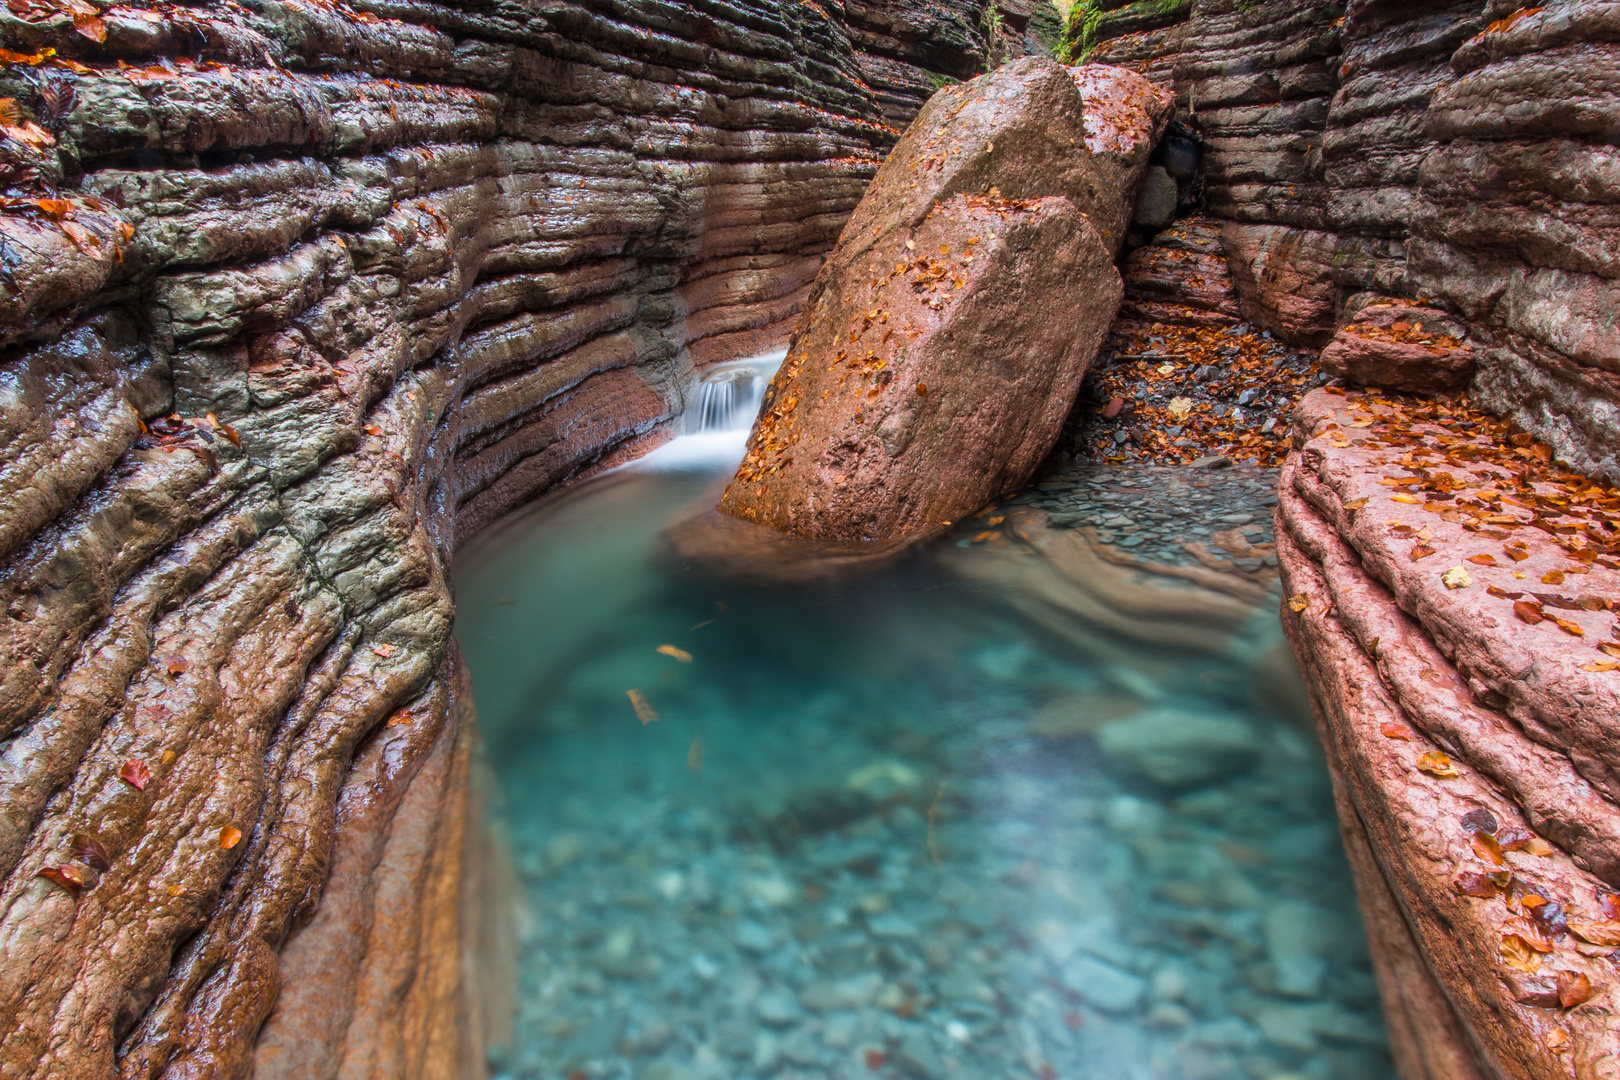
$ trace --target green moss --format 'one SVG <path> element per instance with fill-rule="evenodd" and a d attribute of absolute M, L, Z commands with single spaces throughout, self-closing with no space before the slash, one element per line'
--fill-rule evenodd
<path fill-rule="evenodd" d="M 1070 9 L 1060 59 L 1068 63 L 1081 63 L 1087 61 L 1100 42 L 1101 32 L 1111 23 L 1146 16 L 1161 15 L 1170 16 L 1190 12 L 1192 0 L 1142 0 L 1111 10 L 1102 10 L 1101 0 L 1077 0 Z"/>

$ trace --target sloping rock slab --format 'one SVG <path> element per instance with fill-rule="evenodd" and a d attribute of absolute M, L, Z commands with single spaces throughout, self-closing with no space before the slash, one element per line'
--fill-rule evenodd
<path fill-rule="evenodd" d="M 1323 369 L 1355 385 L 1410 392 L 1450 391 L 1464 387 L 1474 372 L 1474 349 L 1464 340 L 1467 330 L 1443 311 L 1393 298 L 1378 298 L 1366 304 L 1323 351 L 1320 358 Z"/>
<path fill-rule="evenodd" d="M 1277 534 L 1285 588 L 1284 623 L 1305 671 L 1332 767 L 1401 1073 L 1407 1076 L 1605 1077 L 1619 1075 L 1612 943 L 1620 932 L 1603 897 L 1620 884 L 1620 813 L 1613 764 L 1620 713 L 1620 669 L 1607 651 L 1620 571 L 1600 528 L 1616 497 L 1547 465 L 1534 446 L 1503 448 L 1490 422 L 1465 407 L 1320 392 L 1307 396 L 1296 412 L 1296 448 L 1283 473 Z"/>
<path fill-rule="evenodd" d="M 1131 252 L 1122 265 L 1126 299 L 1121 311 L 1122 318 L 1173 325 L 1232 326 L 1242 321 L 1240 302 L 1221 241 L 1220 224 L 1209 217 L 1197 216 L 1181 220 L 1157 235 L 1150 244 Z"/>

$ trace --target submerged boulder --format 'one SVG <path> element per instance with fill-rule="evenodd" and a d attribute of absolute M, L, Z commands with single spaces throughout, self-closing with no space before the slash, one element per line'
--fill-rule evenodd
<path fill-rule="evenodd" d="M 745 458 L 719 505 L 724 512 L 792 535 L 823 540 L 899 540 L 928 535 L 1026 479 L 1049 450 L 1117 310 L 1123 290 L 1113 261 L 1151 146 L 1169 108 L 1165 95 L 1131 74 L 1082 78 L 1054 61 L 1026 58 L 933 97 L 875 178 L 817 281 L 786 361 L 768 391 Z M 1090 118 L 1078 84 L 1098 86 Z"/>

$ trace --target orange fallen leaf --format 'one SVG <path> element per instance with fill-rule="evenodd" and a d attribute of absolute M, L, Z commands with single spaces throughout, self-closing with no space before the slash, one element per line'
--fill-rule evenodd
<path fill-rule="evenodd" d="M 1410 741 L 1413 736 L 1412 729 L 1398 723 L 1390 721 L 1386 721 L 1381 724 L 1381 734 L 1387 738 Z"/>
<path fill-rule="evenodd" d="M 1546 572 L 1541 579 L 1542 583 L 1555 585 L 1564 583 L 1565 579 L 1565 574 L 1561 571 L 1554 570 Z"/>
<path fill-rule="evenodd" d="M 692 654 L 676 646 L 668 644 L 664 644 L 657 647 L 655 651 L 660 654 L 670 657 L 682 663 L 691 663 L 693 659 Z"/>
<path fill-rule="evenodd" d="M 1352 510 L 1358 510 L 1365 506 L 1369 501 L 1367 497 L 1363 497 L 1348 501 L 1343 504 L 1345 509 Z"/>
<path fill-rule="evenodd" d="M 1408 504 L 1415 504 L 1419 502 L 1417 498 L 1407 495 L 1395 495 L 1391 497 L 1393 501 Z"/>
<path fill-rule="evenodd" d="M 1533 974 L 1538 971 L 1541 965 L 1540 955 L 1519 934 L 1507 934 L 1502 937 L 1499 947 L 1499 952 L 1504 964 L 1529 974 Z"/>
<path fill-rule="evenodd" d="M 1470 843 L 1474 851 L 1480 858 L 1496 866 L 1505 866 L 1506 862 L 1500 844 L 1495 837 L 1488 833 L 1482 832 L 1474 832 Z"/>
<path fill-rule="evenodd" d="M 392 644 L 374 644 L 370 648 L 375 655 L 384 658 L 390 658 L 396 647 Z"/>
<path fill-rule="evenodd" d="M 1492 555 L 1485 553 L 1474 555 L 1469 557 L 1467 561 L 1478 565 L 1487 566 L 1494 566 L 1498 565 L 1497 561 Z"/>
<path fill-rule="evenodd" d="M 1571 621 L 1560 618 L 1554 617 L 1551 619 L 1565 632 L 1573 636 L 1580 637 L 1584 637 L 1584 629 L 1577 624 Z"/>
<path fill-rule="evenodd" d="M 1432 547 L 1422 544 L 1417 544 L 1411 550 L 1410 555 L 1411 561 L 1417 561 L 1430 556 L 1436 553 L 1436 549 Z"/>
<path fill-rule="evenodd" d="M 1421 755 L 1415 766 L 1420 770 L 1440 778 L 1455 778 L 1462 774 L 1455 768 L 1447 754 L 1440 751 L 1431 751 Z"/>
<path fill-rule="evenodd" d="M 1612 921 L 1600 923 L 1583 923 L 1570 921 L 1567 925 L 1570 932 L 1582 940 L 1597 945 L 1609 947 L 1620 947 L 1620 924 Z"/>
<path fill-rule="evenodd" d="M 61 866 L 47 866 L 40 869 L 35 876 L 46 878 L 65 890 L 76 896 L 85 888 L 90 879 L 84 868 L 68 864 Z"/>
<path fill-rule="evenodd" d="M 1309 600 L 1306 594 L 1301 593 L 1291 596 L 1288 602 L 1291 609 L 1295 612 L 1303 612 L 1309 605 Z"/>
<path fill-rule="evenodd" d="M 1593 988 L 1589 977 L 1583 973 L 1567 970 L 1557 972 L 1556 985 L 1560 1005 L 1566 1009 L 1573 1008 L 1589 1000 L 1593 995 Z"/>
<path fill-rule="evenodd" d="M 1561 1054 L 1567 1050 L 1572 1039 L 1569 1034 L 1564 1028 L 1555 1028 L 1546 1035 L 1545 1044 L 1550 1051 L 1556 1054 Z"/>
<path fill-rule="evenodd" d="M 176 655 L 170 655 L 165 660 L 165 668 L 170 676 L 177 676 L 183 674 L 189 669 L 189 663 L 184 657 Z"/>
<path fill-rule="evenodd" d="M 233 849 L 240 841 L 242 837 L 241 831 L 236 827 L 227 825 L 221 829 L 219 836 L 219 846 L 226 850 Z"/>
<path fill-rule="evenodd" d="M 1539 604 L 1521 600 L 1513 603 L 1513 610 L 1518 618 L 1531 625 L 1536 625 L 1545 620 L 1547 616 Z"/>

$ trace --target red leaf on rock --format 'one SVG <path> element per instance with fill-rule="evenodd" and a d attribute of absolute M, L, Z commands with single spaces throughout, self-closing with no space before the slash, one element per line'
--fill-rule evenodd
<path fill-rule="evenodd" d="M 1593 988 L 1589 977 L 1583 973 L 1561 969 L 1557 974 L 1557 994 L 1559 1002 L 1566 1009 L 1575 1007 L 1589 1000 L 1593 994 Z"/>
<path fill-rule="evenodd" d="M 1498 890 L 1495 883 L 1489 874 L 1473 871 L 1466 871 L 1458 875 L 1455 884 L 1456 890 L 1463 895 L 1485 899 L 1492 898 L 1497 895 Z"/>
<path fill-rule="evenodd" d="M 121 779 L 138 790 L 144 790 L 150 781 L 152 776 L 150 768 L 141 760 L 136 758 L 130 758 L 121 769 L 119 775 Z"/>
<path fill-rule="evenodd" d="M 1483 553 L 1468 557 L 1467 561 L 1478 565 L 1487 566 L 1494 566 L 1498 565 L 1497 560 L 1489 554 Z"/>
<path fill-rule="evenodd" d="M 1392 721 L 1386 721 L 1381 724 L 1381 734 L 1387 738 L 1403 740 L 1411 740 L 1413 736 L 1411 729 Z"/>
<path fill-rule="evenodd" d="M 107 871 L 110 867 L 110 859 L 103 845 L 91 835 L 81 833 L 72 835 L 71 842 L 73 854 L 75 859 L 99 871 Z"/>
<path fill-rule="evenodd" d="M 227 825 L 221 829 L 219 836 L 219 846 L 226 850 L 233 849 L 240 841 L 242 837 L 241 831 L 236 827 Z"/>
<path fill-rule="evenodd" d="M 177 676 L 183 674 L 189 669 L 189 662 L 183 657 L 176 655 L 171 655 L 165 658 L 165 668 L 170 676 Z"/>
<path fill-rule="evenodd" d="M 1419 544 L 1412 548 L 1410 554 L 1411 561 L 1417 561 L 1430 556 L 1436 553 L 1436 549 L 1427 545 Z"/>
<path fill-rule="evenodd" d="M 47 879 L 76 896 L 86 887 L 90 878 L 83 868 L 69 864 L 57 867 L 49 866 L 41 868 L 35 875 Z"/>

